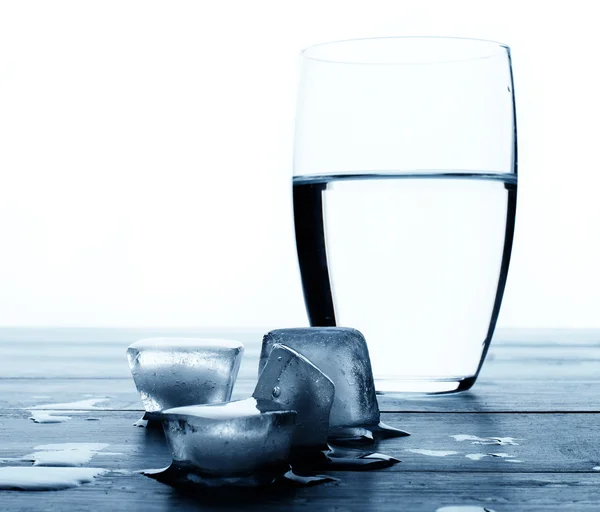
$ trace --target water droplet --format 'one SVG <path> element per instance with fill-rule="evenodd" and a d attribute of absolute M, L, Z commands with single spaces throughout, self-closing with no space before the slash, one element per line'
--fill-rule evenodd
<path fill-rule="evenodd" d="M 138 420 L 132 425 L 137 427 L 146 428 L 148 425 L 148 421 L 142 418 Z"/>
<path fill-rule="evenodd" d="M 273 397 L 277 398 L 278 397 L 281 395 L 281 389 L 279 386 L 275 386 L 273 389 L 272 393 Z"/>
<path fill-rule="evenodd" d="M 447 506 L 436 509 L 436 512 L 495 512 L 495 511 L 486 507 L 474 506 Z"/>

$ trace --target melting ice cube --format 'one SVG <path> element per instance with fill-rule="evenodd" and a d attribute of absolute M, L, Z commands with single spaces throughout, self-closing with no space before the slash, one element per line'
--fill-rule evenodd
<path fill-rule="evenodd" d="M 174 460 L 171 468 L 175 467 L 179 471 L 194 475 L 195 482 L 213 485 L 221 478 L 224 483 L 240 483 L 251 485 L 261 482 L 266 483 L 289 470 L 288 460 L 295 426 L 296 411 L 278 410 L 277 404 L 252 398 L 220 404 L 179 407 L 162 411 L 163 428 Z M 242 480 L 235 482 L 235 477 Z"/>
<path fill-rule="evenodd" d="M 380 416 L 369 355 L 365 338 L 359 331 L 350 328 L 330 327 L 312 327 L 274 330 L 264 335 L 259 366 L 259 376 L 265 367 L 275 344 L 284 345 L 300 353 L 324 373 L 335 385 L 335 395 L 330 416 L 330 439 L 368 440 L 377 437 L 391 437 L 409 435 L 404 432 L 380 423 Z"/>
<path fill-rule="evenodd" d="M 240 342 L 218 339 L 184 338 L 150 338 L 134 342 L 127 350 L 127 357 L 134 380 L 146 411 L 145 419 L 155 419 L 160 411 L 170 408 L 188 405 L 224 402 L 230 399 L 243 354 L 243 346 Z"/>
<path fill-rule="evenodd" d="M 335 390 L 332 381 L 307 359 L 297 352 L 283 345 L 274 344 L 258 381 L 253 397 L 257 399 L 271 400 L 287 409 L 297 411 L 296 428 L 292 443 L 294 448 L 312 448 L 321 449 L 325 448 L 328 435 L 330 413 L 334 398 Z"/>
<path fill-rule="evenodd" d="M 329 417 L 335 393 L 335 387 L 329 378 L 301 354 L 283 345 L 274 344 L 266 364 L 261 374 L 253 396 L 258 399 L 271 400 L 286 408 L 297 411 L 296 430 L 292 442 L 292 465 L 295 470 L 310 471 L 318 469 L 350 471 L 378 469 L 390 466 L 400 461 L 391 457 L 378 453 L 360 452 L 329 447 L 326 443 L 329 430 Z"/>

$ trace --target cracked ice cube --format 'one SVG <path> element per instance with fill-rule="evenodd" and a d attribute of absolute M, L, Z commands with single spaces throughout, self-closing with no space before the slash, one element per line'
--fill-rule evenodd
<path fill-rule="evenodd" d="M 285 345 L 303 355 L 332 381 L 335 387 L 335 394 L 330 416 L 330 431 L 337 428 L 372 425 L 379 425 L 380 417 L 369 355 L 366 342 L 362 334 L 355 329 L 335 327 L 314 327 L 312 328 L 297 328 L 273 330 L 264 336 L 259 366 L 259 375 L 266 366 L 269 355 L 275 344 Z"/>
<path fill-rule="evenodd" d="M 252 397 L 259 399 L 272 400 L 283 407 L 297 412 L 296 429 L 292 442 L 293 447 L 313 448 L 322 449 L 326 445 L 328 433 L 330 413 L 334 398 L 335 390 L 332 381 L 304 356 L 284 345 L 274 344 L 260 376 Z"/>
<path fill-rule="evenodd" d="M 146 420 L 162 410 L 175 407 L 189 405 L 224 402 L 230 399 L 243 354 L 243 346 L 240 342 L 218 339 L 186 338 L 150 338 L 134 342 L 127 350 L 127 356 L 132 375 L 146 411 Z"/>

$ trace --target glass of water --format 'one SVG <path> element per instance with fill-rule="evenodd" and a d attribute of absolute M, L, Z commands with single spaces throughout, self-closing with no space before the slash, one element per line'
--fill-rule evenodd
<path fill-rule="evenodd" d="M 509 47 L 496 42 L 469 39 L 426 37 L 401 37 L 340 41 L 313 46 L 302 52 L 295 141 L 293 189 L 296 241 L 306 307 L 312 326 L 342 326 L 358 328 L 367 338 L 377 389 L 381 392 L 449 392 L 469 389 L 476 380 L 494 332 L 508 271 L 514 229 L 517 189 L 517 143 L 513 80 Z"/>

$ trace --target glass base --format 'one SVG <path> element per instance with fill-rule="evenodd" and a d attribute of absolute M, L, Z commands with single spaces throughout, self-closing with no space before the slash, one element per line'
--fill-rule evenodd
<path fill-rule="evenodd" d="M 409 393 L 438 394 L 443 394 L 454 393 L 468 390 L 472 387 L 477 377 L 473 376 L 471 377 L 432 379 L 391 378 L 379 378 L 375 377 L 375 387 L 378 395 L 404 394 Z"/>

